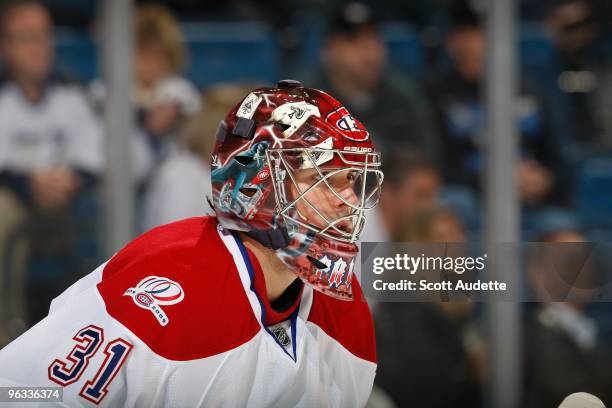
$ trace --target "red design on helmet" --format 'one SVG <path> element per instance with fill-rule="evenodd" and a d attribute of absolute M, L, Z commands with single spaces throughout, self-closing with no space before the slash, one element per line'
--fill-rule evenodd
<path fill-rule="evenodd" d="M 365 220 L 364 211 L 376 205 L 383 177 L 380 168 L 380 158 L 365 127 L 356 119 L 334 98 L 322 91 L 303 87 L 296 82 L 280 82 L 286 86 L 254 90 L 237 105 L 220 124 L 213 153 L 212 170 L 213 207 L 222 226 L 229 229 L 247 232 L 264 244 L 275 249 L 278 257 L 307 283 L 330 295 L 350 300 L 352 276 L 357 248 L 355 244 Z"/>

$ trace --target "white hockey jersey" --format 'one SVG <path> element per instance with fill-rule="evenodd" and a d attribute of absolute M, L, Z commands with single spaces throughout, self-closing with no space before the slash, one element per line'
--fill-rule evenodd
<path fill-rule="evenodd" d="M 0 386 L 62 386 L 65 406 L 154 407 L 364 407 L 372 388 L 376 367 L 374 331 L 370 312 L 355 278 L 353 282 L 356 301 L 350 302 L 334 299 L 304 286 L 300 297 L 284 317 L 272 310 L 265 294 L 265 283 L 260 266 L 236 235 L 221 228 L 214 217 L 198 217 L 156 228 L 130 243 L 109 261 L 71 287 L 52 302 L 49 316 L 0 351 Z"/>

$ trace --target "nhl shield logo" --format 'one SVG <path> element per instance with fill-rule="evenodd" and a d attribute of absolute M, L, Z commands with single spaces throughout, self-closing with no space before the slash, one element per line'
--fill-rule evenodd
<path fill-rule="evenodd" d="M 369 137 L 369 133 L 361 123 L 351 115 L 345 107 L 341 107 L 327 114 L 326 120 L 342 130 L 345 137 L 351 140 L 361 142 L 367 141 Z"/>
<path fill-rule="evenodd" d="M 278 328 L 274 328 L 272 332 L 277 340 L 283 347 L 288 347 L 291 343 L 291 339 L 283 327 L 276 327 Z"/>

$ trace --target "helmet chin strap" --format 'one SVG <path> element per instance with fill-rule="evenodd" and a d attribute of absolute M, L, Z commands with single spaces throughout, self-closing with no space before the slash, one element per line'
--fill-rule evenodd
<path fill-rule="evenodd" d="M 277 228 L 263 229 L 256 229 L 246 232 L 246 234 L 264 246 L 275 250 L 287 248 L 291 244 L 292 240 L 285 226 L 281 226 Z M 293 256 L 300 256 L 308 247 L 311 244 L 315 234 L 310 231 L 306 234 L 306 239 L 302 243 L 298 249 L 288 249 L 287 252 Z M 307 259 L 319 269 L 324 269 L 326 265 L 308 255 Z"/>
<path fill-rule="evenodd" d="M 289 236 L 286 227 L 282 226 L 277 228 L 263 229 L 253 229 L 250 231 L 246 232 L 247 235 L 254 239 L 258 242 L 266 247 L 270 248 L 274 250 L 280 249 L 289 246 L 292 240 Z"/>

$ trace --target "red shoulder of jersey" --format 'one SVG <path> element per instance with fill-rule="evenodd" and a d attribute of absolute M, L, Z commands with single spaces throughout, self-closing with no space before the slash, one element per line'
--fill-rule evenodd
<path fill-rule="evenodd" d="M 333 298 L 314 290 L 314 297 L 308 320 L 318 326 L 326 333 L 354 355 L 360 358 L 376 363 L 376 348 L 374 328 L 371 312 L 356 278 L 353 278 L 352 288 L 355 301 L 350 302 Z"/>
<path fill-rule="evenodd" d="M 111 259 L 105 267 L 98 288 L 105 303 L 107 312 L 135 334 L 155 353 L 167 359 L 184 361 L 203 358 L 231 350 L 250 340 L 260 329 L 249 303 L 232 258 L 218 235 L 216 218 L 211 217 L 196 217 L 155 228 L 131 242 Z"/>

